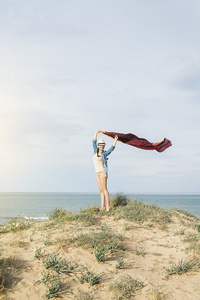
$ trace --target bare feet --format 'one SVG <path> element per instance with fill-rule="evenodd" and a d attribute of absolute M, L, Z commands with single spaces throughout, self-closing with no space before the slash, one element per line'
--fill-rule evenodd
<path fill-rule="evenodd" d="M 104 210 L 105 210 L 105 207 L 102 207 L 99 209 Z"/>

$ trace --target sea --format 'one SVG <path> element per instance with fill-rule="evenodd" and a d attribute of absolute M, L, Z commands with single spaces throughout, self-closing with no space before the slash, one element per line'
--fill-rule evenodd
<path fill-rule="evenodd" d="M 48 213 L 55 208 L 61 208 L 74 213 L 80 212 L 82 208 L 87 208 L 90 206 L 100 206 L 100 195 L 97 193 L 0 193 L 0 225 L 5 225 L 12 219 L 17 217 L 22 219 L 33 218 L 38 221 L 40 221 L 48 219 Z M 126 194 L 130 199 L 142 201 L 147 204 L 155 204 L 160 207 L 168 209 L 174 208 L 176 207 L 182 210 L 185 210 L 200 218 L 200 195 L 178 194 Z M 110 198 L 115 195 L 110 194 Z"/>

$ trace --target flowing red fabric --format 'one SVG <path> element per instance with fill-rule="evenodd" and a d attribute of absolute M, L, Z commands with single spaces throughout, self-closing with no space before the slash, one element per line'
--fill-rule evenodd
<path fill-rule="evenodd" d="M 155 150 L 159 152 L 162 152 L 172 145 L 171 141 L 165 138 L 163 141 L 156 143 L 152 143 L 147 140 L 143 138 L 140 138 L 135 135 L 130 133 L 126 134 L 119 133 L 115 132 L 101 132 L 104 134 L 112 138 L 115 138 L 116 134 L 118 137 L 118 141 L 120 141 L 124 143 L 141 149 L 148 150 Z"/>

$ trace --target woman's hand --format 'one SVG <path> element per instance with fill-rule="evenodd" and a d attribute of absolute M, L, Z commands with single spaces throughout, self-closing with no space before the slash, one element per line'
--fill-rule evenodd
<path fill-rule="evenodd" d="M 95 141 L 97 138 L 97 134 L 100 133 L 104 133 L 106 131 L 97 130 L 95 133 L 94 137 Z"/>
<path fill-rule="evenodd" d="M 118 136 L 116 134 L 115 139 L 113 144 L 114 148 L 118 139 Z"/>
<path fill-rule="evenodd" d="M 105 133 L 105 131 L 99 130 L 98 129 L 97 133 Z"/>

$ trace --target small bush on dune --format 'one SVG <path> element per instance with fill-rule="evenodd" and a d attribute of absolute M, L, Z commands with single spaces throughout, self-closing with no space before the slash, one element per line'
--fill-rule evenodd
<path fill-rule="evenodd" d="M 63 209 L 59 208 L 54 208 L 54 209 L 50 211 L 47 215 L 49 219 L 50 220 L 54 220 L 62 217 L 66 215 L 67 213 L 67 211 Z"/>
<path fill-rule="evenodd" d="M 117 193 L 111 200 L 111 207 L 126 206 L 130 201 L 130 199 L 126 196 L 122 194 Z"/>

